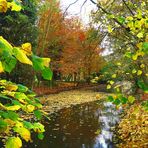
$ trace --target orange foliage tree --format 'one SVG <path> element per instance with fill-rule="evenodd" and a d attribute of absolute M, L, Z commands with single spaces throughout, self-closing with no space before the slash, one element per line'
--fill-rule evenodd
<path fill-rule="evenodd" d="M 76 80 L 76 76 L 78 80 L 82 78 L 84 79 L 89 76 L 92 72 L 98 72 L 101 66 L 100 58 L 101 59 L 99 54 L 101 50 L 98 45 L 98 38 L 94 37 L 97 31 L 92 27 L 84 28 L 78 19 L 74 17 L 70 18 L 64 18 L 62 12 L 61 12 L 59 7 L 59 3 L 54 0 L 46 0 L 45 3 L 50 4 L 46 9 L 46 6 L 40 17 L 38 25 L 41 31 L 39 37 L 38 44 L 38 48 L 37 52 L 39 55 L 50 56 L 52 60 L 51 65 L 52 63 L 52 67 L 54 67 L 53 71 L 55 71 L 63 75 L 63 76 L 74 75 L 74 79 Z"/>
<path fill-rule="evenodd" d="M 100 52 L 103 51 L 99 48 L 98 44 L 98 40 L 95 36 L 95 35 L 97 31 L 93 28 L 91 27 L 85 28 L 82 26 L 77 18 L 70 18 L 72 19 L 67 19 L 65 22 L 65 38 L 64 36 L 65 41 L 62 52 L 62 55 L 60 61 L 60 69 L 61 73 L 65 75 L 69 75 L 70 74 L 75 76 L 74 79 L 77 77 L 78 80 L 83 79 L 85 79 L 90 76 L 90 74 L 94 72 L 98 72 L 100 69 L 103 61 L 101 59 Z"/>

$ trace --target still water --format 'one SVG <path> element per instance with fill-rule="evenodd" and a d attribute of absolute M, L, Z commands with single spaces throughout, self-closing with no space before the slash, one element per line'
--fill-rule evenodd
<path fill-rule="evenodd" d="M 120 111 L 119 110 L 117 111 L 112 103 L 108 102 L 106 103 L 102 102 L 98 102 L 94 101 L 96 102 L 87 103 L 70 107 L 71 108 L 65 108 L 54 114 L 50 115 L 51 120 L 49 124 L 45 124 L 45 130 L 46 128 L 45 136 L 43 140 L 38 140 L 34 134 L 32 138 L 34 143 L 30 143 L 24 146 L 24 148 L 115 148 L 115 144 L 113 142 L 113 133 L 111 129 L 119 122 L 119 115 Z"/>

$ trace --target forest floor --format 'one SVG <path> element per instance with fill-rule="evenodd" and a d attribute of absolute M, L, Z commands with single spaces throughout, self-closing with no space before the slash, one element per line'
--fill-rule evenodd
<path fill-rule="evenodd" d="M 49 113 L 52 113 L 66 107 L 70 107 L 72 105 L 80 104 L 88 102 L 97 101 L 95 100 L 100 100 L 102 98 L 106 98 L 107 94 L 108 93 L 103 92 L 99 92 L 95 91 L 91 88 L 87 88 L 87 89 L 82 88 L 78 90 L 76 90 L 64 91 L 57 94 L 53 94 L 47 95 L 43 97 L 40 98 L 41 102 L 43 105 L 43 110 Z"/>

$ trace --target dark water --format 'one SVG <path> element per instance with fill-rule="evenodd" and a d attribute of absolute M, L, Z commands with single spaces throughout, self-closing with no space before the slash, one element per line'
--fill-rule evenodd
<path fill-rule="evenodd" d="M 34 143 L 30 143 L 24 146 L 24 148 L 115 148 L 115 146 L 113 142 L 112 143 L 113 133 L 110 129 L 115 126 L 119 120 L 119 111 L 116 110 L 112 104 L 108 102 L 108 103 L 93 102 L 91 103 L 87 103 L 63 109 L 56 113 L 50 116 L 51 120 L 49 124 L 45 124 L 46 131 L 45 133 L 45 137 L 42 141 L 37 139 L 35 135 L 34 134 L 32 138 Z"/>

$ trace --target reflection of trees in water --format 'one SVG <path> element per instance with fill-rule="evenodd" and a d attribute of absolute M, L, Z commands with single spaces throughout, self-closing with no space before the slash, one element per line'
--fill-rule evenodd
<path fill-rule="evenodd" d="M 60 133 L 62 133 L 61 141 L 63 141 L 62 147 L 67 148 L 65 147 L 71 148 L 78 148 L 82 147 L 82 143 L 83 145 L 84 143 L 85 147 L 91 147 L 93 146 L 96 135 L 95 132 L 99 127 L 98 118 L 95 114 L 95 112 L 98 108 L 98 105 L 94 104 L 90 105 L 83 104 L 85 105 L 76 106 L 72 108 L 67 109 L 63 109 L 59 116 L 56 120 L 57 123 L 60 123 Z M 66 138 L 62 139 L 64 135 L 64 137 Z M 57 133 L 58 135 L 58 132 Z"/>
<path fill-rule="evenodd" d="M 34 145 L 34 144 L 38 145 L 36 148 L 87 148 L 93 148 L 95 143 L 96 137 L 97 135 L 94 133 L 102 126 L 99 122 L 99 117 L 102 116 L 102 111 L 104 114 L 106 110 L 110 108 L 109 107 L 105 107 L 102 103 L 98 104 L 94 102 L 90 103 L 87 103 L 79 105 L 74 106 L 70 108 L 67 108 L 63 109 L 59 112 L 57 114 L 53 114 L 51 118 L 51 122 L 47 125 L 46 126 L 46 130 L 45 137 L 42 142 L 36 139 L 38 138 L 33 138 L 35 143 L 31 144 L 27 144 L 26 148 L 35 148 L 35 146 Z M 109 117 L 114 115 L 108 115 Z"/>

